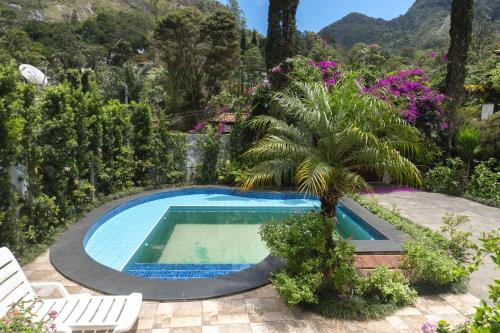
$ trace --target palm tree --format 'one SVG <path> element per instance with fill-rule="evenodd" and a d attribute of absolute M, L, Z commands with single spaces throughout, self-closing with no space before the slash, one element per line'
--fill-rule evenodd
<path fill-rule="evenodd" d="M 421 136 L 416 129 L 402 120 L 398 113 L 383 101 L 364 93 L 354 73 L 346 73 L 335 86 L 329 88 L 320 83 L 312 83 L 293 81 L 287 90 L 273 94 L 273 99 L 276 105 L 272 115 L 263 115 L 257 116 L 249 121 L 251 126 L 264 136 L 243 155 L 256 163 L 244 178 L 240 185 L 244 189 L 248 189 L 287 182 L 295 183 L 300 192 L 319 196 L 323 213 L 329 226 L 326 236 L 326 254 L 335 248 L 332 220 L 338 200 L 345 194 L 361 189 L 370 190 L 370 185 L 363 179 L 363 171 L 373 171 L 380 175 L 388 173 L 399 183 L 421 185 L 421 177 L 417 168 L 407 157 L 420 154 L 421 148 Z M 332 276 L 333 266 L 326 268 L 325 277 Z"/>
<path fill-rule="evenodd" d="M 465 165 L 464 176 L 464 182 L 466 182 L 469 178 L 472 167 L 472 163 L 474 159 L 481 151 L 480 133 L 479 129 L 475 128 L 464 128 L 457 134 L 456 143 L 456 150 L 458 154 L 461 158 Z"/>

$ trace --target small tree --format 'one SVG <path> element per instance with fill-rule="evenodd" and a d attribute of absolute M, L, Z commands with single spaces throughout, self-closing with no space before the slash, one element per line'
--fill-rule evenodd
<path fill-rule="evenodd" d="M 147 105 L 143 103 L 137 103 L 133 102 L 131 105 L 131 122 L 133 129 L 133 134 L 131 140 L 136 166 L 135 178 L 136 182 L 140 183 L 146 180 L 148 173 L 152 166 L 153 148 L 153 140 L 152 115 L 151 108 Z"/>
<path fill-rule="evenodd" d="M 300 192 L 320 196 L 322 212 L 328 217 L 334 217 L 337 203 L 344 194 L 360 189 L 370 189 L 361 172 L 368 169 L 382 176 L 387 171 L 397 182 L 420 185 L 421 177 L 417 167 L 405 156 L 409 154 L 418 154 L 420 150 L 421 137 L 416 129 L 402 120 L 396 111 L 388 108 L 387 104 L 368 94 L 363 94 L 353 73 L 345 73 L 335 85 L 329 87 L 322 83 L 308 83 L 293 81 L 287 90 L 273 94 L 273 99 L 278 108 L 276 117 L 265 115 L 257 116 L 250 121 L 251 126 L 263 133 L 263 137 L 246 152 L 245 156 L 256 163 L 245 176 L 241 184 L 244 189 L 294 182 Z M 325 259 L 330 258 L 336 246 L 333 236 L 334 226 L 332 222 L 325 229 Z M 324 274 L 327 281 L 334 274 L 334 264 L 328 259 Z"/>
<path fill-rule="evenodd" d="M 464 174 L 464 179 L 466 183 L 469 178 L 472 167 L 473 159 L 478 156 L 481 150 L 480 131 L 476 128 L 463 128 L 458 134 L 456 140 L 456 149 L 458 154 L 461 158 L 464 163 L 465 167 Z"/>
<path fill-rule="evenodd" d="M 205 127 L 204 132 L 205 135 L 201 144 L 202 154 L 202 158 L 201 163 L 198 167 L 198 171 L 201 183 L 213 184 L 217 179 L 217 167 L 220 148 L 220 137 L 218 133 L 217 129 L 210 125 Z"/>

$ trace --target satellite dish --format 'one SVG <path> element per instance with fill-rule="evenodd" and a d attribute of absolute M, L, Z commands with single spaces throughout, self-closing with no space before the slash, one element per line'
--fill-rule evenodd
<path fill-rule="evenodd" d="M 27 64 L 23 64 L 18 67 L 21 73 L 21 74 L 27 81 L 37 85 L 43 86 L 47 85 L 48 81 L 46 76 L 42 71 L 35 67 L 31 65 Z"/>

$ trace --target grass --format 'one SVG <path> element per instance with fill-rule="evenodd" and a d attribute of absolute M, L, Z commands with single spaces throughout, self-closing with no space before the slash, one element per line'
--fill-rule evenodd
<path fill-rule="evenodd" d="M 355 296 L 349 299 L 342 299 L 334 295 L 321 295 L 319 303 L 314 305 L 303 305 L 304 309 L 317 313 L 325 317 L 340 320 L 352 320 L 361 321 L 382 319 L 392 314 L 402 307 L 392 303 L 384 303 L 373 300 L 368 300 L 358 296 Z"/>
<path fill-rule="evenodd" d="M 390 223 L 396 227 L 396 229 L 403 231 L 412 239 L 425 239 L 432 242 L 444 244 L 450 242 L 443 235 L 427 227 L 416 224 L 410 220 L 405 218 L 400 215 L 398 210 L 394 208 L 395 209 L 390 210 L 378 204 L 377 200 L 372 198 L 366 198 L 359 195 L 353 195 L 352 198 L 364 207 L 376 215 Z"/>

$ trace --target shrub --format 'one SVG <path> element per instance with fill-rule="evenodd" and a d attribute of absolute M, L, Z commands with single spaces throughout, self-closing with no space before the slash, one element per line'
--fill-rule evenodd
<path fill-rule="evenodd" d="M 213 126 L 209 125 L 205 127 L 205 136 L 201 143 L 202 153 L 202 157 L 201 162 L 197 169 L 198 169 L 198 176 L 200 182 L 209 184 L 214 183 L 217 179 L 217 166 L 220 148 L 220 140 L 219 135 L 216 129 Z"/>
<path fill-rule="evenodd" d="M 284 221 L 269 221 L 262 226 L 260 233 L 272 254 L 284 258 L 288 264 L 286 268 L 276 273 L 272 279 L 274 284 L 286 303 L 293 305 L 299 304 L 323 315 L 334 318 L 356 320 L 377 319 L 388 315 L 401 306 L 412 304 L 416 294 L 410 287 L 408 282 L 401 273 L 389 271 L 385 268 L 379 268 L 367 277 L 359 277 L 354 267 L 355 253 L 354 247 L 341 238 L 335 233 L 334 237 L 336 245 L 332 253 L 325 254 L 324 245 L 325 241 L 324 230 L 327 226 L 326 217 L 316 212 L 295 215 Z M 331 278 L 325 278 L 326 260 L 332 261 L 334 272 Z"/>
<path fill-rule="evenodd" d="M 51 333 L 56 331 L 56 326 L 52 322 L 58 314 L 54 311 L 50 311 L 47 317 L 42 320 L 35 320 L 35 316 L 32 311 L 34 307 L 38 305 L 38 302 L 34 301 L 35 302 L 21 302 L 16 304 L 9 310 L 7 312 L 4 317 L 0 319 L 0 332 L 7 333 Z"/>
<path fill-rule="evenodd" d="M 481 132 L 481 142 L 483 150 L 483 158 L 487 158 L 494 157 L 498 158 L 500 155 L 500 111 L 491 116 L 486 120 L 482 121 L 478 121 L 477 125 Z"/>
<path fill-rule="evenodd" d="M 355 200 L 372 212 L 392 224 L 398 229 L 409 235 L 410 240 L 403 244 L 404 254 L 401 266 L 410 282 L 421 291 L 441 292 L 446 291 L 460 292 L 466 290 L 469 275 L 476 270 L 481 260 L 475 252 L 476 247 L 468 238 L 469 234 L 456 230 L 457 226 L 466 222 L 467 218 L 460 216 L 446 215 L 443 219 L 443 230 L 445 234 L 441 234 L 426 227 L 418 225 L 400 216 L 396 210 L 389 210 L 377 204 L 375 200 L 366 199 L 360 196 L 354 196 Z"/>
<path fill-rule="evenodd" d="M 37 225 L 37 232 L 34 236 L 37 240 L 46 236 L 46 234 L 52 232 L 52 229 L 59 225 L 60 222 L 59 217 L 59 208 L 56 204 L 56 201 L 54 197 L 50 197 L 42 193 L 35 198 L 33 202 L 33 219 Z"/>
<path fill-rule="evenodd" d="M 218 171 L 218 177 L 217 182 L 221 184 L 229 185 L 231 186 L 238 183 L 241 179 L 241 176 L 247 169 L 239 163 L 233 160 L 226 160 Z"/>
<path fill-rule="evenodd" d="M 454 195 L 459 195 L 463 192 L 464 172 L 464 163 L 458 158 L 451 158 L 453 159 L 448 159 L 446 165 L 439 165 L 427 172 L 425 179 L 425 188 L 430 191 Z"/>
<path fill-rule="evenodd" d="M 282 270 L 276 273 L 272 280 L 277 289 L 287 304 L 294 305 L 304 302 L 306 303 L 315 304 L 319 302 L 318 291 L 321 287 L 323 283 L 323 276 L 322 272 L 314 269 L 320 267 L 319 263 L 314 260 L 306 260 L 304 263 L 304 271 L 293 276 L 287 273 L 286 270 Z"/>
<path fill-rule="evenodd" d="M 491 158 L 489 161 L 480 163 L 475 169 L 467 186 L 467 193 L 472 196 L 494 201 L 498 205 L 500 205 L 500 168 L 496 167 L 497 161 Z"/>
<path fill-rule="evenodd" d="M 456 259 L 461 261 L 465 261 L 467 256 L 471 254 L 471 250 L 477 249 L 476 245 L 468 238 L 473 234 L 471 233 L 462 231 L 457 229 L 457 227 L 463 224 L 470 222 L 469 218 L 467 216 L 461 215 L 456 216 L 451 213 L 447 213 L 443 218 L 443 224 L 441 227 L 441 231 L 447 238 L 449 240 L 448 245 L 448 250 L 452 256 Z"/>
<path fill-rule="evenodd" d="M 444 320 L 439 321 L 436 332 L 441 333 L 484 333 L 493 333 L 500 332 L 500 280 L 496 279 L 492 284 L 488 286 L 489 290 L 489 297 L 494 305 L 489 305 L 486 301 L 481 300 L 480 305 L 476 307 L 476 311 L 471 320 L 457 327 L 453 328 Z M 487 234 L 483 233 L 480 239 L 481 245 L 478 251 L 478 256 L 482 258 L 490 256 L 498 269 L 500 266 L 500 229 L 497 229 Z M 433 327 L 437 325 L 427 322 L 422 327 L 422 331 L 425 333 L 424 328 Z"/>
<path fill-rule="evenodd" d="M 72 192 L 72 198 L 75 206 L 77 210 L 82 210 L 88 206 L 94 201 L 95 197 L 94 198 L 95 192 L 95 188 L 90 182 L 86 180 L 76 179 L 74 182 L 74 188 Z"/>
<path fill-rule="evenodd" d="M 297 304 L 302 302 L 311 303 L 318 303 L 320 290 L 325 289 L 333 290 L 336 294 L 345 295 L 351 294 L 357 277 L 354 267 L 354 248 L 345 241 L 335 236 L 337 246 L 331 255 L 326 255 L 324 251 L 326 240 L 324 236 L 327 223 L 324 216 L 315 212 L 303 214 L 297 214 L 284 221 L 270 221 L 262 225 L 260 232 L 261 236 L 273 255 L 284 258 L 287 263 L 287 268 L 277 273 L 272 280 L 287 304 Z M 325 260 L 331 260 L 335 269 L 334 278 L 330 281 L 324 281 Z"/>
<path fill-rule="evenodd" d="M 410 287 L 409 282 L 401 272 L 397 271 L 391 271 L 385 267 L 378 267 L 366 277 L 360 279 L 359 284 L 357 288 L 357 292 L 369 298 L 375 299 L 386 304 L 392 302 L 398 305 L 404 305 L 413 304 L 416 299 L 416 291 Z"/>
<path fill-rule="evenodd" d="M 404 251 L 404 255 L 401 264 L 401 269 L 403 269 L 412 283 L 419 286 L 427 286 L 431 288 L 435 288 L 443 286 L 450 286 L 453 282 L 462 283 L 468 276 L 467 271 L 452 257 L 447 255 L 445 251 L 439 248 L 431 246 L 427 243 L 422 241 L 409 241 L 403 245 Z"/>

